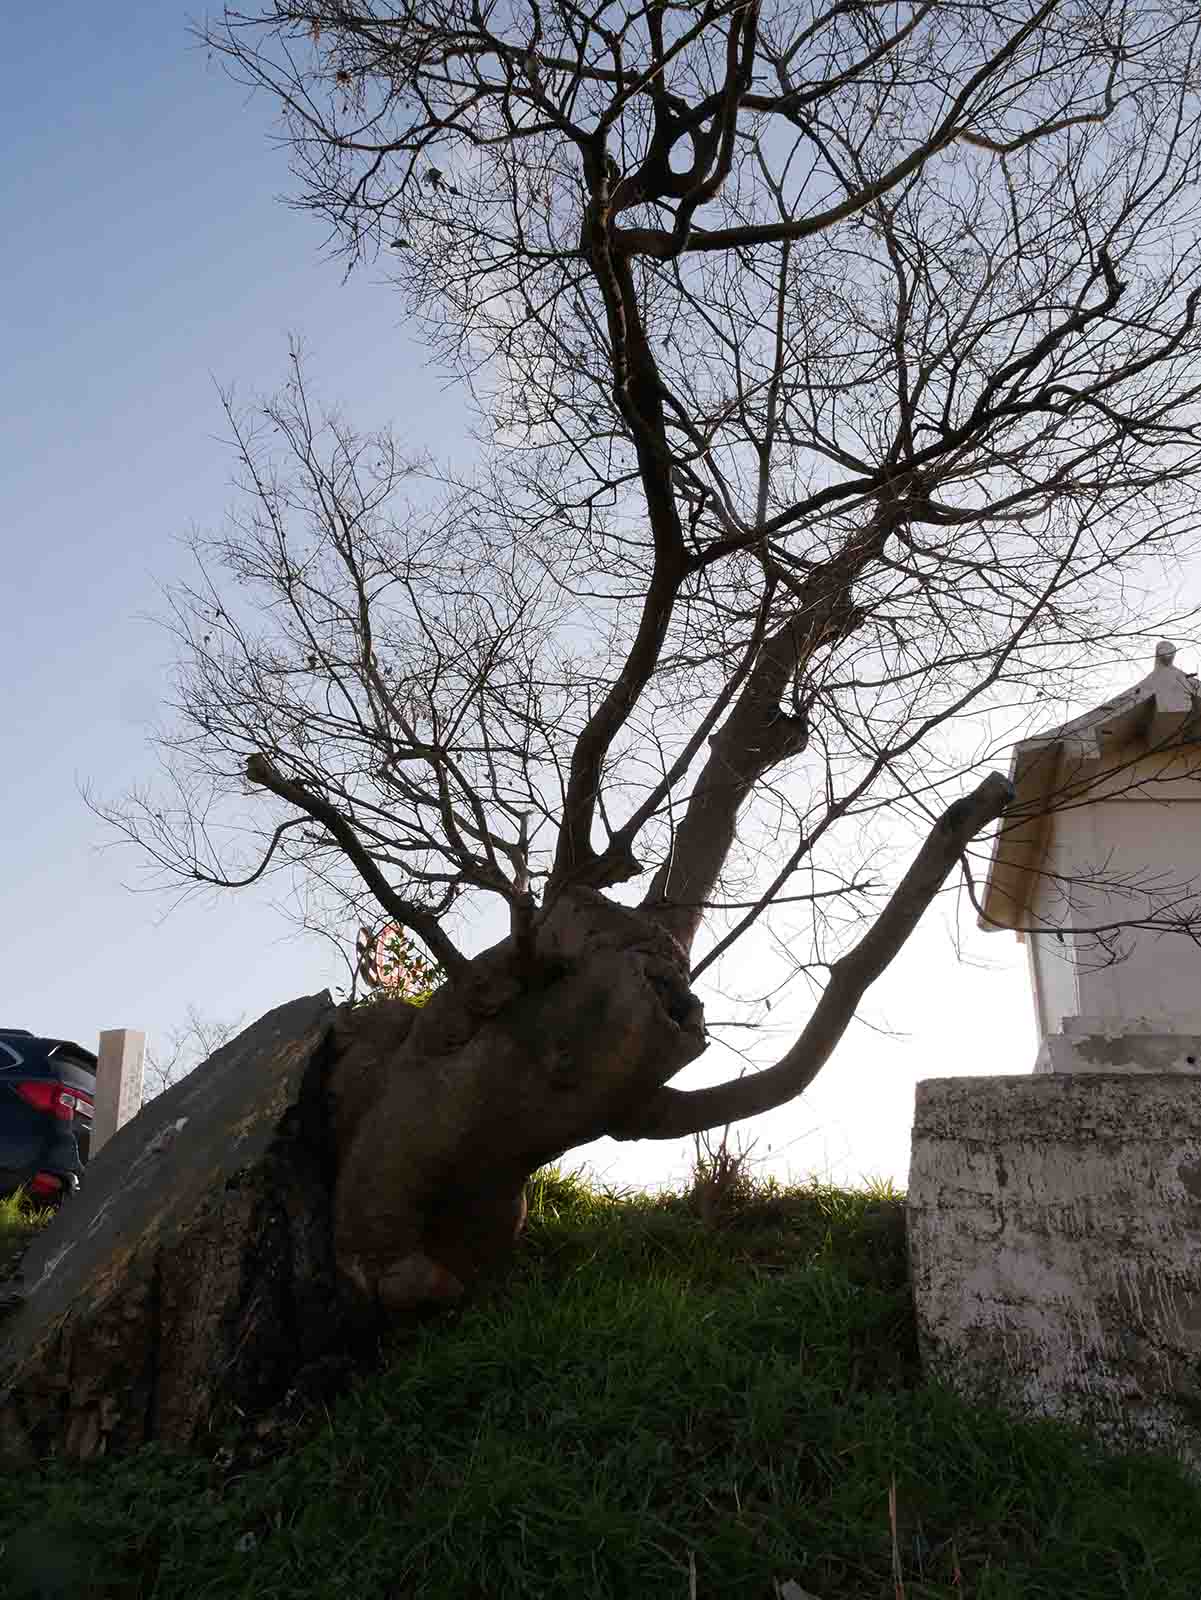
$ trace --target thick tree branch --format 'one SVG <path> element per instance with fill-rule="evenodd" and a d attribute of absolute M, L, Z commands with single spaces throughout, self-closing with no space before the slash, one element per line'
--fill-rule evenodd
<path fill-rule="evenodd" d="M 329 803 L 295 781 L 285 778 L 263 754 L 257 752 L 246 761 L 246 774 L 249 781 L 268 790 L 306 813 L 330 833 L 379 903 L 391 918 L 417 935 L 426 945 L 452 981 L 466 971 L 469 963 L 443 930 L 435 917 L 396 893 L 362 843 L 350 822 Z"/>
<path fill-rule="evenodd" d="M 710 752 L 691 795 L 670 852 L 641 904 L 689 952 L 704 916 L 703 905 L 710 898 L 734 840 L 739 812 L 755 786 L 767 773 L 806 748 L 809 734 L 807 704 L 802 688 L 806 668 L 817 650 L 844 641 L 863 620 L 853 601 L 855 579 L 882 550 L 905 501 L 897 495 L 882 503 L 866 528 L 847 541 L 843 549 L 800 584 L 787 577 L 798 603 L 764 646 L 728 717 L 710 740 Z"/>
<path fill-rule="evenodd" d="M 591 835 L 606 754 L 650 680 L 659 661 L 679 590 L 688 569 L 682 524 L 672 484 L 672 454 L 668 446 L 662 382 L 646 331 L 629 262 L 613 249 L 614 187 L 603 146 L 587 154 L 593 195 L 585 228 L 593 269 L 606 308 L 614 381 L 613 398 L 633 437 L 652 536 L 654 557 L 637 630 L 619 675 L 583 728 L 573 750 L 561 831 L 549 887 L 558 888 L 571 881 L 589 882 L 598 888 L 614 879 L 598 879 Z"/>
<path fill-rule="evenodd" d="M 724 724 L 710 739 L 710 750 L 674 836 L 669 855 L 657 872 L 641 906 L 688 951 L 705 914 L 704 909 L 733 842 L 738 815 L 751 790 L 767 771 L 804 750 L 808 737 L 808 718 L 785 708 L 785 693 L 803 652 L 810 619 L 798 615 L 790 618 L 768 641 Z"/>
<path fill-rule="evenodd" d="M 1014 796 L 1011 784 L 1002 774 L 993 772 L 970 794 L 954 802 L 941 816 L 885 908 L 863 939 L 832 967 L 829 983 L 798 1041 L 778 1063 L 758 1073 L 693 1092 L 663 1088 L 621 1126 L 606 1130 L 613 1138 L 679 1138 L 768 1111 L 798 1096 L 812 1081 L 840 1041 L 865 992 L 896 956 L 975 835 L 1001 815 Z"/>

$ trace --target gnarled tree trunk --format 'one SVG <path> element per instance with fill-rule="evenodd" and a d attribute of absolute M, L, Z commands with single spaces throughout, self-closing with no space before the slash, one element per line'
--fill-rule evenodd
<path fill-rule="evenodd" d="M 645 917 L 585 888 L 562 893 L 536 929 L 532 950 L 519 961 L 510 940 L 477 958 L 465 982 L 437 992 L 422 1010 L 388 1001 L 348 1017 L 348 1039 L 333 1072 L 331 1094 L 338 1173 L 334 1203 L 334 1236 L 339 1269 L 361 1293 L 391 1312 L 431 1298 L 454 1297 L 506 1253 L 524 1217 L 524 1182 L 538 1166 L 614 1127 L 705 1048 L 701 1005 L 690 992 L 685 956 L 673 939 Z"/>
<path fill-rule="evenodd" d="M 508 943 L 477 957 L 462 981 L 437 993 L 421 1011 L 398 1001 L 337 1011 L 324 995 L 296 1001 L 262 1019 L 124 1127 L 93 1163 L 83 1195 L 64 1209 L 25 1259 L 25 1302 L 7 1324 L 0 1354 L 0 1449 L 10 1457 L 57 1453 L 82 1458 L 155 1440 L 184 1447 L 201 1443 L 238 1408 L 250 1413 L 278 1402 L 300 1373 L 396 1312 L 457 1296 L 506 1257 L 524 1217 L 524 1180 L 553 1155 L 602 1133 L 703 1049 L 700 1005 L 690 995 L 682 955 L 671 939 L 643 918 L 583 889 L 563 894 L 543 920 L 518 972 Z"/>

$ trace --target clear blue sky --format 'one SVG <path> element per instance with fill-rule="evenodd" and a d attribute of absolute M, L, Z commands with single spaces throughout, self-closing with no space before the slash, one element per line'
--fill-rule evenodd
<path fill-rule="evenodd" d="M 108 6 L 50 2 L 6 17 L 7 85 L 1 108 L 5 359 L 0 401 L 6 663 L 2 729 L 10 777 L 0 797 L 5 935 L 0 976 L 0 1022 L 93 1042 L 100 1028 L 137 1025 L 160 1040 L 192 1002 L 209 1018 L 255 1017 L 278 1002 L 338 980 L 335 964 L 323 946 L 298 940 L 265 895 L 171 908 L 168 900 L 130 892 L 137 865 L 125 852 L 100 849 L 106 835 L 78 796 L 83 781 L 111 797 L 152 771 L 145 729 L 157 713 L 170 654 L 165 636 L 141 618 L 157 608 L 157 584 L 180 572 L 188 527 L 218 525 L 230 497 L 213 382 L 268 389 L 283 375 L 289 331 L 305 338 L 319 389 L 368 427 L 389 420 L 407 440 L 439 452 L 463 449 L 463 405 L 404 332 L 402 303 L 375 273 L 343 283 L 340 265 L 322 259 L 319 226 L 278 202 L 289 181 L 285 153 L 269 143 L 270 107 L 236 87 L 188 35 L 189 13 L 166 0 Z M 889 1174 L 903 1182 L 914 1079 L 942 1072 L 1029 1071 L 1035 1039 L 1022 955 L 1009 935 L 970 939 L 969 952 L 986 966 L 957 964 L 948 936 L 950 905 L 938 908 L 886 979 L 810 1097 L 752 1129 L 783 1170 Z M 651 1182 L 680 1167 L 680 1147 L 636 1146 L 594 1155 L 615 1180 Z M 801 993 L 777 1011 L 782 1047 L 805 1010 Z M 699 1077 L 727 1075 L 738 1063 L 710 1051 Z M 886 1023 L 905 1036 L 891 1039 L 871 1030 Z"/>

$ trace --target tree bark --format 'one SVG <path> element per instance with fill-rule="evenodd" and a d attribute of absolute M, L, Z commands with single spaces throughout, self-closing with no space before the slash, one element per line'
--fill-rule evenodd
<path fill-rule="evenodd" d="M 339 1266 L 361 1297 L 392 1313 L 429 1298 L 453 1298 L 506 1255 L 524 1216 L 523 1183 L 536 1168 L 620 1122 L 704 1049 L 703 1010 L 688 987 L 686 957 L 672 939 L 637 912 L 615 905 L 593 890 L 566 889 L 541 918 L 532 971 L 520 978 L 512 972 L 507 941 L 476 961 L 471 991 L 440 990 L 407 1027 L 398 1049 L 397 1009 L 380 1007 L 339 1059 L 334 1092 L 334 1120 L 339 1166 L 334 1201 L 334 1234 Z"/>

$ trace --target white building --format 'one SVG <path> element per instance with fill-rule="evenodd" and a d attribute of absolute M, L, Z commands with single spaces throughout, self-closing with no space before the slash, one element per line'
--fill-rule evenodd
<path fill-rule="evenodd" d="M 1009 776 L 1017 794 L 999 832 L 981 903 L 981 926 L 1015 930 L 1028 949 L 1040 1045 L 1035 1071 L 1201 1071 L 1201 683 L 1174 665 L 1175 647 L 1165 640 L 1157 648 L 1153 670 L 1131 689 L 1095 710 L 1016 746 Z"/>

